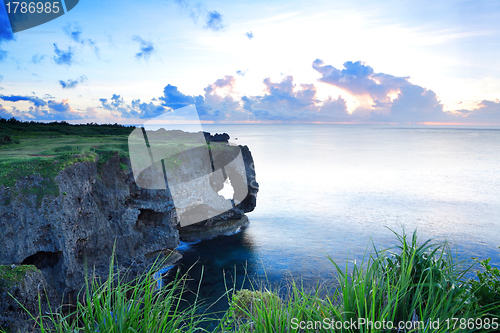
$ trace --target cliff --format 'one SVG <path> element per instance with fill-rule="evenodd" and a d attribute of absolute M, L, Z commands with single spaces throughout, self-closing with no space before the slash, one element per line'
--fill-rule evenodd
<path fill-rule="evenodd" d="M 87 268 L 100 276 L 107 276 L 109 261 L 114 247 L 118 265 L 131 270 L 132 275 L 146 269 L 159 256 L 169 253 L 179 245 L 180 238 L 184 233 L 188 239 L 210 237 L 233 231 L 248 222 L 244 213 L 252 211 L 255 207 L 258 188 L 251 153 L 245 145 L 241 149 L 247 177 L 248 194 L 244 200 L 229 211 L 200 223 L 185 228 L 180 228 L 173 201 L 168 190 L 157 190 L 138 188 L 131 171 L 130 160 L 117 154 L 99 168 L 98 160 L 76 163 L 59 172 L 55 178 L 59 195 L 41 195 L 28 191 L 36 184 L 43 187 L 47 180 L 36 174 L 16 181 L 15 186 L 0 186 L 0 265 L 34 265 L 42 274 L 52 299 L 60 299 L 64 295 L 66 301 L 73 302 L 84 283 Z M 6 298 L 5 289 L 0 298 Z M 12 307 L 12 313 L 20 310 Z"/>

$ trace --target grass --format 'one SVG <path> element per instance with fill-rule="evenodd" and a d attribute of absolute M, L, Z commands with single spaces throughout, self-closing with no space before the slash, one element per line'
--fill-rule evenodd
<path fill-rule="evenodd" d="M 157 262 L 141 276 L 131 280 L 126 271 L 123 275 L 116 268 L 116 263 L 113 255 L 110 262 L 108 277 L 105 281 L 94 275 L 87 278 L 85 287 L 78 296 L 78 302 L 72 311 L 67 311 L 52 309 L 49 304 L 49 312 L 45 313 L 41 309 L 43 300 L 39 297 L 40 310 L 38 314 L 29 313 L 36 327 L 41 333 L 49 332 L 54 333 L 72 332 L 105 333 L 120 332 L 149 332 L 153 333 L 172 332 L 200 332 L 199 326 L 204 320 L 197 312 L 196 305 L 185 305 L 183 296 L 187 291 L 185 284 L 187 280 L 187 276 L 176 276 L 173 281 L 159 288 L 155 272 L 161 268 L 166 258 Z"/>
<path fill-rule="evenodd" d="M 473 266 L 464 266 L 454 262 L 447 243 L 433 244 L 428 241 L 419 245 L 416 232 L 412 236 L 396 234 L 398 245 L 393 248 L 374 252 L 360 263 L 353 263 L 351 267 L 347 264 L 342 267 L 330 259 L 336 271 L 339 286 L 330 290 L 323 290 L 318 287 L 315 292 L 305 292 L 304 288 L 292 282 L 288 295 L 283 300 L 270 296 L 268 291 L 256 290 L 240 290 L 234 292 L 229 310 L 219 326 L 219 331 L 243 332 L 458 332 L 488 331 L 478 327 L 488 322 L 492 324 L 494 317 L 500 323 L 497 313 L 500 303 L 479 304 L 477 296 L 480 289 L 486 285 L 490 287 L 488 295 L 492 293 L 498 297 L 500 291 L 499 287 L 486 281 L 469 280 L 464 276 Z M 475 324 L 470 323 L 471 319 L 476 320 Z M 400 323 L 404 328 L 398 329 Z"/>
<path fill-rule="evenodd" d="M 136 128 L 132 126 L 87 124 L 83 125 L 71 125 L 65 122 L 42 123 L 30 122 L 21 122 L 12 118 L 8 120 L 0 118 L 0 185 L 10 189 L 11 194 L 0 205 L 8 205 L 13 197 L 25 197 L 30 194 L 35 194 L 38 207 L 45 195 L 58 196 L 60 191 L 54 179 L 60 171 L 75 163 L 98 161 L 98 171 L 101 172 L 104 164 L 112 157 L 118 154 L 122 157 L 129 157 L 129 135 Z M 165 151 L 167 156 L 164 160 L 165 167 L 173 173 L 183 162 L 178 154 L 190 149 L 205 145 L 204 137 L 200 143 L 200 135 L 187 135 L 181 131 L 170 131 L 160 130 L 153 133 L 148 133 L 148 139 L 154 139 L 156 151 Z M 27 188 L 14 188 L 17 181 L 34 175 L 44 178 L 38 182 L 32 180 Z M 210 143 L 210 150 L 222 150 L 227 149 L 225 143 Z M 125 172 L 129 170 L 127 165 L 121 163 L 120 168 Z M 138 149 L 144 149 L 142 138 L 138 137 L 140 145 Z"/>
<path fill-rule="evenodd" d="M 0 292 L 5 288 L 7 288 L 13 284 L 17 283 L 22 282 L 27 273 L 37 271 L 36 267 L 32 265 L 11 266 L 9 265 L 0 265 Z"/>
<path fill-rule="evenodd" d="M 134 128 L 120 125 L 99 125 L 95 124 L 79 125 L 71 125 L 64 122 L 49 123 L 21 122 L 14 119 L 7 120 L 0 118 L 0 185 L 10 189 L 10 195 L 5 197 L 1 205 L 8 205 L 14 197 L 28 198 L 31 194 L 35 196 L 37 205 L 41 205 L 42 199 L 46 196 L 59 196 L 59 188 L 54 179 L 60 171 L 75 163 L 82 162 L 93 162 L 97 160 L 99 168 L 113 156 L 117 153 L 121 156 L 128 156 L 128 136 Z M 16 182 L 27 177 L 32 177 L 26 186 L 15 187 Z"/>
<path fill-rule="evenodd" d="M 484 266 L 482 271 L 478 271 L 478 280 L 464 277 L 476 264 L 467 266 L 453 261 L 448 243 L 419 243 L 416 232 L 409 236 L 404 233 L 396 235 L 397 245 L 389 249 L 379 250 L 375 249 L 361 262 L 340 266 L 331 259 L 333 269 L 337 274 L 338 284 L 331 286 L 318 286 L 311 292 L 292 280 L 288 285 L 285 294 L 270 291 L 264 288 L 237 289 L 235 285 L 227 291 L 229 308 L 211 329 L 204 323 L 208 315 L 213 323 L 214 314 L 198 313 L 198 301 L 188 306 L 181 306 L 186 289 L 184 277 L 178 277 L 166 287 L 156 291 L 152 269 L 132 283 L 126 283 L 114 269 L 113 260 L 110 265 L 109 278 L 103 282 L 94 277 L 88 281 L 74 312 L 69 314 L 57 313 L 36 318 L 42 332 L 233 332 L 241 333 L 336 332 L 487 332 L 498 331 L 499 318 L 500 272 L 488 265 L 489 260 L 477 262 Z"/>

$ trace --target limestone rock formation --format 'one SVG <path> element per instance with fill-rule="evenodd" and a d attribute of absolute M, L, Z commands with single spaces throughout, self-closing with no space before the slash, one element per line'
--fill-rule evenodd
<path fill-rule="evenodd" d="M 30 317 L 26 310 L 36 316 L 40 311 L 38 303 L 39 296 L 45 299 L 45 292 L 47 284 L 43 275 L 37 268 L 31 265 L 16 266 L 14 265 L 4 265 L 0 267 L 0 327 L 13 331 L 18 330 L 28 332 L 30 327 L 29 321 Z"/>
<path fill-rule="evenodd" d="M 96 162 L 83 162 L 74 164 L 59 173 L 56 179 L 59 189 L 59 196 L 47 195 L 37 202 L 36 194 L 20 195 L 35 182 L 42 182 L 41 176 L 34 175 L 17 181 L 15 186 L 10 188 L 0 186 L 0 265 L 34 265 L 41 273 L 35 279 L 42 281 L 58 300 L 64 295 L 66 301 L 73 302 L 84 284 L 86 268 L 105 278 L 108 271 L 109 260 L 114 249 L 119 267 L 129 268 L 133 274 L 141 272 L 151 264 L 159 254 L 164 254 L 179 245 L 179 227 L 173 202 L 168 190 L 139 189 L 134 180 L 128 158 L 121 157 L 117 154 L 100 168 Z M 258 188 L 251 153 L 244 145 L 241 149 L 244 159 L 248 183 L 248 195 L 243 201 L 230 211 L 196 225 L 214 229 L 210 236 L 217 236 L 217 229 L 226 234 L 234 223 L 235 230 L 242 225 L 233 221 L 244 218 L 244 213 L 252 211 L 255 207 Z M 195 233 L 189 232 L 190 239 L 197 237 Z M 199 238 L 203 238 L 206 233 L 201 233 Z M 229 227 L 221 228 L 226 223 Z"/>

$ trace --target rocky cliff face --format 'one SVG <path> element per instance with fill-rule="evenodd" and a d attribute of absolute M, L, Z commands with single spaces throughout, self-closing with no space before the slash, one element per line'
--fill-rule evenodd
<path fill-rule="evenodd" d="M 36 175 L 18 180 L 14 188 L 0 187 L 0 239 L 0 265 L 33 265 L 41 271 L 48 285 L 59 296 L 64 293 L 70 300 L 74 298 L 84 283 L 86 266 L 91 271 L 94 267 L 97 274 L 105 277 L 114 246 L 118 264 L 138 272 L 149 266 L 156 257 L 169 249 L 175 249 L 179 244 L 179 226 L 173 202 L 168 190 L 141 189 L 135 184 L 128 159 L 115 155 L 99 171 L 97 162 L 77 163 L 60 172 L 56 178 L 60 193 L 57 197 L 45 196 L 41 202 L 37 202 L 35 194 L 20 196 L 14 193 L 27 193 L 23 189 L 29 188 L 35 181 L 39 183 L 43 180 Z M 244 159 L 248 182 L 248 195 L 240 204 L 226 213 L 194 226 L 203 230 L 225 230 L 222 225 L 231 225 L 255 208 L 258 188 L 255 178 L 252 155 L 245 145 L 241 149 Z M 190 240 L 197 235 L 189 232 Z M 212 237 L 218 233 L 208 232 Z M 205 234 L 200 232 L 200 238 Z"/>

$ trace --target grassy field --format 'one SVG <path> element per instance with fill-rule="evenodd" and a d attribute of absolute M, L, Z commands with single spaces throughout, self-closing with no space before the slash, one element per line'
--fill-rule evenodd
<path fill-rule="evenodd" d="M 100 148 L 105 145 L 110 145 L 123 150 L 123 145 L 127 145 L 127 137 L 136 127 L 128 127 L 116 124 L 112 125 L 99 125 L 95 124 L 77 125 L 71 125 L 65 122 L 55 123 L 51 123 L 19 122 L 15 120 L 6 120 L 0 117 L 0 158 L 0 162 L 6 162 L 14 160 L 19 160 L 28 161 L 35 160 L 39 157 L 49 158 L 71 153 L 76 154 L 83 154 Z"/>
<path fill-rule="evenodd" d="M 0 205 L 8 204 L 13 197 L 20 195 L 35 194 L 38 205 L 45 195 L 59 196 L 59 191 L 54 179 L 57 174 L 66 167 L 77 162 L 98 160 L 101 165 L 117 153 L 123 156 L 128 156 L 128 149 L 127 138 L 134 128 L 120 125 L 99 125 L 95 124 L 79 125 L 71 125 L 63 122 L 59 123 L 50 123 L 20 122 L 13 119 L 8 120 L 0 118 L 0 185 L 9 188 L 13 187 L 17 180 L 34 175 L 41 177 L 40 181 L 31 182 L 28 187 L 17 189 L 11 189 L 11 197 L 5 200 Z"/>
<path fill-rule="evenodd" d="M 35 194 L 38 206 L 45 195 L 56 196 L 60 193 L 54 179 L 61 170 L 77 162 L 98 161 L 98 169 L 113 156 L 118 154 L 122 157 L 129 157 L 129 148 L 139 151 L 139 160 L 149 161 L 149 154 L 144 151 L 144 142 L 141 134 L 132 141 L 131 147 L 129 147 L 129 136 L 135 128 L 116 124 L 112 125 L 99 125 L 95 124 L 73 125 L 64 122 L 50 123 L 20 122 L 14 119 L 7 120 L 0 118 L 0 185 L 10 189 L 12 195 L 7 199 L 3 200 L 0 205 L 8 205 L 12 198 L 20 195 Z M 198 152 L 202 154 L 206 148 L 204 134 L 187 134 L 181 131 L 170 131 L 161 130 L 147 133 L 149 143 L 153 143 L 158 156 L 162 154 L 165 167 L 173 173 L 176 169 L 192 156 L 183 153 L 188 150 L 201 148 Z M 36 175 L 40 180 L 31 179 L 29 185 L 24 188 L 13 188 L 17 180 Z M 212 142 L 209 147 L 216 155 L 227 148 L 225 142 Z M 123 170 L 127 169 L 127 165 L 122 165 Z"/>

